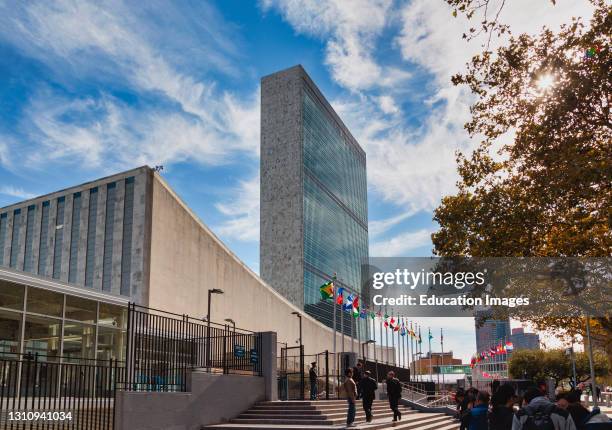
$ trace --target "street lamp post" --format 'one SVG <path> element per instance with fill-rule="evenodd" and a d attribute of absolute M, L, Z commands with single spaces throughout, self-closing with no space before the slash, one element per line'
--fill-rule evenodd
<path fill-rule="evenodd" d="M 224 321 L 229 323 L 232 324 L 233 329 L 231 339 L 232 340 L 230 350 L 232 353 L 231 357 L 232 365 L 234 364 L 235 354 L 236 341 L 235 337 L 236 331 L 236 324 L 234 320 L 230 318 L 226 318 Z"/>
<path fill-rule="evenodd" d="M 376 360 L 376 350 L 375 345 L 376 341 L 373 339 L 369 339 L 371 340 L 368 340 L 362 344 L 362 352 L 364 364 L 366 363 L 367 359 L 366 355 L 367 347 L 368 344 L 373 344 L 374 346 L 374 358 L 376 369 L 376 379 L 378 382 L 378 368 Z"/>
<path fill-rule="evenodd" d="M 206 355 L 207 359 L 206 362 L 209 372 L 210 370 L 210 363 L 211 357 L 210 350 L 211 352 L 210 343 L 210 339 L 211 317 L 211 306 L 212 294 L 224 294 L 223 290 L 215 288 L 213 289 L 209 289 L 208 292 L 207 314 L 206 318 L 207 322 L 207 351 Z"/>
<path fill-rule="evenodd" d="M 300 366 L 300 391 L 301 395 L 300 396 L 303 401 L 304 399 L 305 380 L 304 363 L 304 353 L 302 339 L 302 316 L 299 312 L 295 311 L 290 314 L 296 315 L 299 321 L 299 332 Z"/>

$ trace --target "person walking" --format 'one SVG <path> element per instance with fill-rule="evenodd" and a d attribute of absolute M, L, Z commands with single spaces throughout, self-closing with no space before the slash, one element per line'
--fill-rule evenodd
<path fill-rule="evenodd" d="M 513 419 L 512 430 L 577 430 L 574 422 L 569 412 L 559 408 L 546 397 L 542 395 L 541 390 L 536 387 L 532 387 L 524 394 L 523 401 L 524 406 L 517 412 Z"/>
<path fill-rule="evenodd" d="M 502 384 L 491 398 L 491 410 L 488 416 L 489 430 L 511 430 L 512 426 L 514 413 L 513 406 L 515 402 L 516 396 L 513 385 L 508 384 Z"/>
<path fill-rule="evenodd" d="M 317 399 L 318 391 L 318 385 L 317 387 L 318 379 L 317 369 L 316 367 L 317 363 L 312 361 L 311 366 L 311 367 L 309 371 L 310 391 L 310 400 L 315 400 Z"/>
<path fill-rule="evenodd" d="M 398 407 L 399 401 L 401 398 L 402 389 L 400 381 L 395 377 L 395 373 L 391 370 L 387 375 L 387 381 L 386 379 L 387 389 L 387 394 L 390 407 L 394 414 L 393 421 L 394 422 L 401 420 L 401 413 Z"/>
<path fill-rule="evenodd" d="M 375 398 L 375 392 L 378 388 L 378 384 L 376 380 L 371 377 L 371 372 L 366 370 L 360 382 L 362 394 L 362 402 L 364 411 L 366 415 L 366 421 L 371 422 L 373 418 L 372 411 L 372 405 Z"/>
<path fill-rule="evenodd" d="M 345 393 L 347 397 L 348 406 L 347 417 L 347 427 L 355 427 L 354 420 L 355 420 L 356 408 L 355 403 L 357 394 L 356 389 L 356 385 L 352 378 L 353 374 L 353 368 L 348 368 L 345 372 L 346 379 L 343 385 Z"/>
<path fill-rule="evenodd" d="M 358 401 L 361 397 L 362 393 L 361 392 L 361 386 L 362 372 L 363 368 L 362 366 L 362 362 L 359 360 L 356 365 L 353 371 L 353 378 L 356 384 L 357 390 L 357 399 Z"/>
<path fill-rule="evenodd" d="M 474 407 L 470 411 L 469 417 L 468 430 L 488 430 L 488 409 L 490 397 L 488 393 L 483 391 L 478 393 Z"/>

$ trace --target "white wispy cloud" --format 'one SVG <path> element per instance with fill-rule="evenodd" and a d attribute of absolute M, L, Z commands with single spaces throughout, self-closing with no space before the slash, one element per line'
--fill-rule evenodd
<path fill-rule="evenodd" d="M 115 99 L 105 93 L 80 99 L 67 99 L 47 88 L 41 90 L 26 109 L 25 119 L 21 123 L 21 131 L 35 142 L 43 142 L 28 160 L 42 162 L 47 159 L 77 160 L 93 167 L 112 164 L 114 169 L 126 163 L 170 163 L 189 159 L 206 164 L 223 164 L 235 154 L 257 156 L 259 127 L 253 127 L 260 117 L 258 96 L 240 98 L 217 89 L 215 81 L 202 79 L 184 71 L 195 66 L 180 69 L 174 62 L 177 52 L 165 50 L 154 43 L 155 23 L 164 19 L 165 11 L 179 21 L 188 19 L 185 14 L 167 4 L 159 3 L 158 19 L 149 20 L 129 8 L 127 4 L 117 1 L 103 4 L 96 2 L 61 0 L 56 2 L 32 2 L 11 8 L 8 3 L 1 4 L 0 37 L 21 48 L 25 54 L 42 61 L 61 75 L 73 76 L 77 79 L 108 79 L 138 92 L 166 99 L 164 106 L 133 106 Z M 221 32 L 215 16 L 206 15 L 198 17 L 208 24 L 209 39 L 216 41 L 205 52 L 210 53 L 223 47 L 231 56 L 234 50 L 229 37 Z M 225 71 L 228 67 L 218 54 L 204 57 Z M 184 41 L 189 48 L 195 44 L 196 38 Z M 121 157 L 111 156 L 119 149 L 126 152 Z M 214 66 L 204 65 L 203 70 Z"/>
<path fill-rule="evenodd" d="M 370 220 L 368 223 L 368 231 L 370 238 L 374 238 L 383 234 L 393 227 L 399 224 L 413 215 L 413 213 L 406 212 L 399 215 L 380 220 Z"/>
<path fill-rule="evenodd" d="M 264 11 L 275 7 L 282 15 L 298 32 L 326 40 L 325 62 L 330 68 L 333 79 L 346 88 L 357 91 L 380 87 L 391 87 L 407 79 L 411 75 L 404 70 L 391 66 L 382 67 L 375 58 L 376 41 L 383 31 L 388 21 L 388 15 L 393 3 L 392 0 L 263 0 L 262 4 Z"/>
<path fill-rule="evenodd" d="M 451 9 L 445 1 L 419 0 L 395 3 L 382 1 L 356 5 L 352 2 L 332 1 L 311 2 L 306 0 L 263 0 L 264 8 L 277 7 L 283 16 L 298 32 L 326 40 L 326 62 L 335 81 L 351 92 L 331 102 L 367 152 L 369 185 L 375 196 L 398 207 L 400 215 L 371 223 L 371 233 L 381 235 L 391 227 L 421 211 L 430 211 L 439 205 L 441 197 L 455 192 L 457 178 L 455 155 L 456 150 L 468 152 L 478 144 L 478 138 L 470 139 L 463 127 L 470 117 L 469 108 L 474 99 L 467 89 L 453 86 L 450 79 L 453 74 L 462 71 L 471 57 L 482 49 L 484 37 L 468 43 L 461 36 L 473 24 L 463 17 L 453 18 Z M 528 0 L 518 0 L 507 3 L 499 19 L 511 25 L 515 33 L 539 31 L 544 24 L 554 27 L 576 15 L 589 17 L 592 7 L 587 0 L 553 5 L 549 2 L 534 3 Z M 402 83 L 415 86 L 419 97 L 426 97 L 420 107 L 427 112 L 416 123 L 409 112 L 402 112 L 399 106 L 408 101 L 414 104 L 414 93 L 391 85 L 384 95 L 380 90 L 386 78 L 399 72 Z M 384 67 L 377 60 L 376 51 L 384 47 L 379 37 L 394 16 L 399 24 L 399 32 L 392 38 L 398 50 L 394 68 Z M 385 253 L 407 251 L 403 240 L 391 240 L 382 245 L 376 241 L 371 248 L 372 255 L 385 248 Z M 407 232 L 397 237 L 415 239 L 421 246 L 429 242 L 429 231 Z M 491 49 L 503 41 L 493 38 Z M 412 72 L 407 72 L 397 66 L 398 61 Z M 385 51 L 392 56 L 396 51 Z"/>
<path fill-rule="evenodd" d="M 424 228 L 416 231 L 410 231 L 399 234 L 387 240 L 376 241 L 376 242 L 370 244 L 370 257 L 388 257 L 405 255 L 408 252 L 426 245 L 431 242 L 430 236 L 432 232 Z"/>
<path fill-rule="evenodd" d="M 247 181 L 241 181 L 238 187 L 230 191 L 230 197 L 225 201 L 215 205 L 220 212 L 229 218 L 214 229 L 222 236 L 243 241 L 259 241 L 260 211 L 260 177 L 257 175 Z"/>
<path fill-rule="evenodd" d="M 36 197 L 36 194 L 28 192 L 21 188 L 9 185 L 0 186 L 0 193 L 8 196 L 15 197 L 21 199 L 30 199 Z"/>

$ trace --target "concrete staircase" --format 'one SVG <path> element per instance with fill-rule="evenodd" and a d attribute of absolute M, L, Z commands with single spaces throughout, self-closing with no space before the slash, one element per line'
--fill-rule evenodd
<path fill-rule="evenodd" d="M 346 400 L 330 400 L 328 401 L 288 401 L 260 402 L 247 411 L 225 424 L 220 424 L 204 427 L 206 429 L 228 430 L 233 429 L 262 429 L 289 430 L 304 429 L 313 430 L 345 427 L 347 407 Z M 370 423 L 366 423 L 361 401 L 357 401 L 357 411 L 355 423 L 359 429 L 386 429 L 390 428 L 408 430 L 456 430 L 460 427 L 457 422 L 447 415 L 440 413 L 420 413 L 405 406 L 400 406 L 402 420 L 392 425 L 393 412 L 389 409 L 388 401 L 376 400 L 373 405 L 373 414 L 374 420 Z"/>

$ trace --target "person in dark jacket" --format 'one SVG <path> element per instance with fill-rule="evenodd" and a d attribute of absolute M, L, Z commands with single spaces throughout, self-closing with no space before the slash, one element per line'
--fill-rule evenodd
<path fill-rule="evenodd" d="M 310 392 L 310 400 L 316 400 L 317 398 L 317 387 L 318 389 L 317 384 L 318 376 L 316 366 L 316 362 L 312 362 L 311 364 L 311 368 L 309 370 Z"/>
<path fill-rule="evenodd" d="M 488 416 L 489 426 L 489 430 L 512 430 L 513 417 L 514 413 L 513 406 L 516 400 L 516 395 L 513 386 L 509 384 L 502 384 L 497 390 L 491 399 L 492 408 Z"/>
<path fill-rule="evenodd" d="M 360 382 L 362 397 L 363 408 L 366 415 L 366 421 L 371 422 L 373 417 L 372 412 L 372 406 L 375 396 L 375 392 L 378 387 L 377 381 L 372 378 L 370 370 L 365 372 Z"/>
<path fill-rule="evenodd" d="M 577 428 L 581 430 L 589 414 L 589 410 L 583 406 L 580 400 L 583 391 L 577 390 L 570 390 L 565 397 L 568 403 L 567 410 L 571 416 Z"/>
<path fill-rule="evenodd" d="M 363 367 L 362 362 L 358 361 L 356 366 L 354 367 L 353 372 L 353 378 L 356 384 L 357 388 L 357 399 L 358 401 L 361 397 L 361 386 L 360 386 L 363 373 L 362 374 Z"/>
<path fill-rule="evenodd" d="M 390 407 L 394 414 L 393 421 L 395 422 L 401 419 L 401 413 L 398 407 L 401 396 L 402 389 L 400 381 L 395 377 L 395 373 L 393 371 L 389 371 L 387 377 L 387 393 Z"/>
<path fill-rule="evenodd" d="M 489 394 L 486 392 L 479 392 L 474 406 L 470 411 L 469 418 L 468 430 L 488 430 L 488 406 L 490 398 Z"/>

